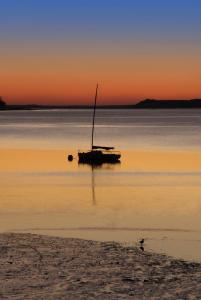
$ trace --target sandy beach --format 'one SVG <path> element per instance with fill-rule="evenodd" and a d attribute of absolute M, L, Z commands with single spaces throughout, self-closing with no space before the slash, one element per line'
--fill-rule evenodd
<path fill-rule="evenodd" d="M 61 238 L 28 234 L 5 233 L 0 235 L 0 298 L 3 299 L 200 299 L 201 291 L 201 264 L 176 260 L 164 255 L 147 252 L 142 251 L 136 247 L 126 247 L 114 242 L 100 242 L 68 238 Z"/>

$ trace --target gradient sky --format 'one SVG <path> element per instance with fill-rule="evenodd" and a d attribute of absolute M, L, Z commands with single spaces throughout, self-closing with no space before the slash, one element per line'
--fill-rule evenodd
<path fill-rule="evenodd" d="M 201 0 L 195 0 L 0 0 L 0 94 L 9 104 L 22 103 L 87 104 L 91 102 L 96 82 L 99 82 L 101 87 L 99 101 L 103 104 L 133 103 L 145 98 L 170 99 L 201 98 Z"/>

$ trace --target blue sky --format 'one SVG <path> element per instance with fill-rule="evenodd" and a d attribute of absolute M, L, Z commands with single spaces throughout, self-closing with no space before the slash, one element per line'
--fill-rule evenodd
<path fill-rule="evenodd" d="M 169 38 L 200 39 L 201 17 L 201 1 L 197 0 L 5 0 L 1 0 L 0 3 L 1 19 L 0 17 L 1 38 L 11 39 L 20 38 L 34 39 L 51 38 L 55 38 L 65 39 L 70 37 L 76 39 L 83 38 L 83 34 L 87 39 L 94 38 L 108 39 L 111 37 L 131 39 L 135 37 L 143 39 L 157 38 L 162 39 Z"/>

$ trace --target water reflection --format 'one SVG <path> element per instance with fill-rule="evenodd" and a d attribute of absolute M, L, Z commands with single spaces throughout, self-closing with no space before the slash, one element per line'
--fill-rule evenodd
<path fill-rule="evenodd" d="M 201 226 L 200 222 L 201 210 L 201 152 L 185 152 L 151 151 L 139 150 L 122 152 L 122 164 L 104 164 L 100 166 L 80 165 L 75 159 L 72 163 L 66 161 L 67 154 L 71 153 L 76 156 L 76 151 L 71 149 L 67 150 L 16 150 L 0 150 L 1 163 L 0 170 L 0 209 L 1 213 L 0 224 L 0 231 L 25 230 L 39 233 L 98 240 L 106 240 L 129 241 L 133 244 L 143 238 L 146 240 L 145 250 L 152 249 L 185 258 L 191 256 L 201 259 Z"/>
<path fill-rule="evenodd" d="M 95 180 L 94 167 L 95 166 L 91 165 L 91 172 L 92 178 L 91 176 L 92 180 L 91 182 L 92 184 L 92 201 L 93 205 L 96 205 L 96 201 L 95 186 Z"/>
<path fill-rule="evenodd" d="M 101 163 L 101 162 L 94 164 L 79 162 L 78 161 L 78 166 L 80 167 L 87 166 L 91 172 L 91 181 L 92 199 L 92 204 L 95 205 L 97 204 L 96 198 L 95 183 L 95 170 L 106 170 L 115 171 L 113 170 L 118 169 L 114 167 L 120 166 L 121 162 L 119 161 L 115 161 L 117 162 L 105 163 Z"/>

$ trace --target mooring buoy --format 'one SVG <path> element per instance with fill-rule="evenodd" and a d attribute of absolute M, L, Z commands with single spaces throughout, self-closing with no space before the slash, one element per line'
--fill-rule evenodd
<path fill-rule="evenodd" d="M 68 155 L 68 161 L 73 161 L 73 155 Z"/>

